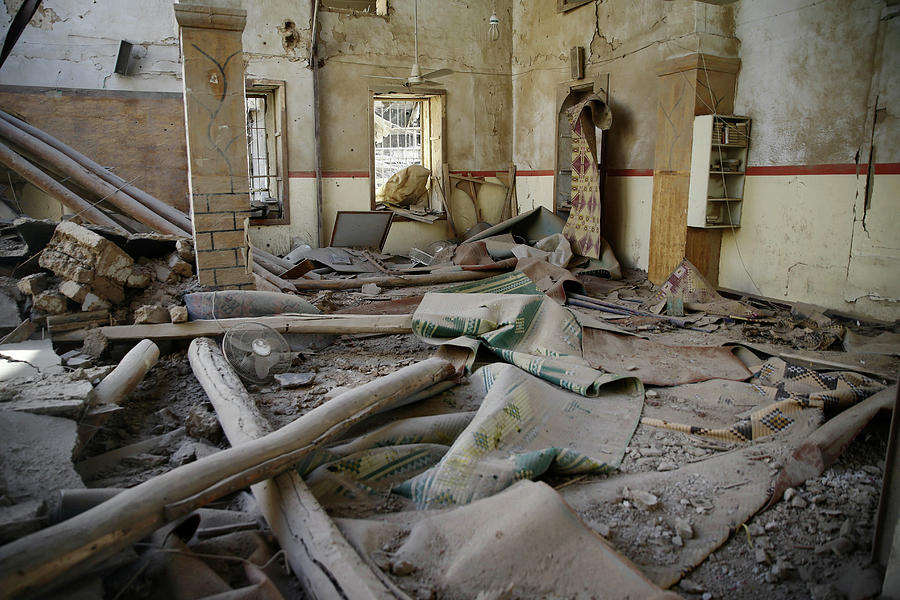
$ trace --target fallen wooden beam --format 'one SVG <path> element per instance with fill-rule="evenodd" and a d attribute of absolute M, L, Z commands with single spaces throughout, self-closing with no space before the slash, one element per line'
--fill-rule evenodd
<path fill-rule="evenodd" d="M 381 287 L 406 287 L 470 281 L 484 279 L 498 275 L 503 271 L 468 271 L 463 270 L 421 275 L 393 276 L 330 280 L 310 280 L 296 279 L 291 281 L 298 290 L 359 289 L 365 284 L 373 283 Z"/>
<path fill-rule="evenodd" d="M 0 119 L 0 136 L 35 156 L 38 160 L 43 161 L 46 166 L 58 171 L 70 179 L 83 189 L 115 206 L 125 214 L 158 231 L 168 234 L 190 237 L 190 233 L 168 221 L 166 217 L 160 215 L 81 165 L 70 157 L 12 124 L 4 119 Z"/>
<path fill-rule="evenodd" d="M 256 317 L 248 317 L 211 320 L 198 320 L 175 324 L 176 323 L 111 326 L 96 328 L 107 340 L 120 340 L 149 339 L 153 340 L 180 339 L 222 335 L 230 328 L 246 323 L 260 323 L 268 326 L 283 334 L 292 333 L 369 334 L 373 333 L 392 334 L 412 333 L 412 315 L 363 315 L 341 314 L 313 315 L 300 314 Z M 81 341 L 87 336 L 88 330 L 78 330 L 52 336 L 54 341 Z"/>
<path fill-rule="evenodd" d="M 407 367 L 342 394 L 315 408 L 288 425 L 270 434 L 177 468 L 124 491 L 96 507 L 68 520 L 19 539 L 0 548 L 0 589 L 5 597 L 42 594 L 78 577 L 116 553 L 148 535 L 166 523 L 233 492 L 275 476 L 287 470 L 307 453 L 342 434 L 361 420 L 378 412 L 403 405 L 415 394 L 455 375 L 455 368 L 444 359 L 432 358 Z"/>
<path fill-rule="evenodd" d="M 0 142 L 0 163 L 21 176 L 34 186 L 40 189 L 86 220 L 96 224 L 109 227 L 120 233 L 127 235 L 127 231 L 107 215 L 54 179 L 39 168 L 15 152 L 4 143 Z"/>
<path fill-rule="evenodd" d="M 252 491 L 266 519 L 287 555 L 289 563 L 309 596 L 316 599 L 337 598 L 395 598 L 392 588 L 380 571 L 371 568 L 350 545 L 295 471 L 291 471 L 252 486 Z M 223 355 L 216 342 L 208 338 L 198 338 L 191 343 L 188 354 L 194 373 L 214 407 L 227 437 L 233 446 L 239 447 L 268 433 L 270 426 Z"/>
<path fill-rule="evenodd" d="M 45 132 L 0 110 L 0 118 L 7 121 L 20 129 L 61 152 L 118 189 L 129 195 L 158 214 L 166 218 L 173 224 L 186 231 L 192 231 L 191 221 L 188 216 L 176 208 L 168 205 L 139 188 L 127 182 L 104 167 Z"/>

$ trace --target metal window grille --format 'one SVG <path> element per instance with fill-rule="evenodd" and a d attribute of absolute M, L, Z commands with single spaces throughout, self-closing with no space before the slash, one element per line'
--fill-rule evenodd
<path fill-rule="evenodd" d="M 383 100 L 375 99 L 374 104 L 374 131 L 375 181 L 376 189 L 381 186 L 396 172 L 411 165 L 423 163 L 423 137 L 422 118 L 423 100 Z"/>
<path fill-rule="evenodd" d="M 246 99 L 247 105 L 247 135 L 249 166 L 250 190 L 252 200 L 265 201 L 272 196 L 271 191 L 272 187 L 270 179 L 266 121 L 266 111 L 267 105 L 265 96 L 252 96 L 248 95 Z"/>

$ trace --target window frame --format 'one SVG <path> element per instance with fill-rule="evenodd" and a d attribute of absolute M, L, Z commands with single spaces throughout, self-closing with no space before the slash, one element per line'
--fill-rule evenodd
<path fill-rule="evenodd" d="M 425 100 L 429 101 L 428 119 L 423 110 L 423 129 L 428 124 L 431 153 L 430 161 L 432 174 L 440 179 L 446 194 L 449 189 L 449 180 L 445 175 L 443 167 L 447 162 L 447 93 L 445 89 L 416 87 L 412 90 L 402 86 L 370 86 L 368 92 L 367 116 L 368 130 L 370 210 L 376 210 L 375 162 L 374 139 L 374 102 L 379 99 L 400 100 Z M 429 206 L 435 208 L 439 203 L 441 215 L 446 215 L 446 209 L 440 199 L 440 194 L 432 189 Z M 395 215 L 395 220 L 406 219 L 399 215 Z"/>
<path fill-rule="evenodd" d="M 375 10 L 371 12 L 347 7 L 331 6 L 327 5 L 329 0 L 322 0 L 320 7 L 324 11 L 337 13 L 350 14 L 356 16 L 368 16 L 387 17 L 389 12 L 387 0 L 371 0 L 371 3 L 375 6 Z M 378 5 L 383 3 L 383 7 Z"/>
<path fill-rule="evenodd" d="M 290 209 L 288 163 L 287 117 L 286 108 L 286 82 L 282 80 L 276 80 L 256 78 L 246 78 L 245 83 L 245 96 L 266 96 L 267 107 L 271 105 L 273 112 L 273 134 L 276 139 L 274 145 L 276 155 L 275 159 L 269 158 L 269 164 L 275 166 L 276 187 L 281 205 L 281 216 L 277 218 L 256 218 L 250 220 L 250 226 L 275 225 L 285 225 L 290 224 Z"/>

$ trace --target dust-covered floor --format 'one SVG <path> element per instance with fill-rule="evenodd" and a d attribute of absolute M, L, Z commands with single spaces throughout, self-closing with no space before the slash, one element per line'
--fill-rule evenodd
<path fill-rule="evenodd" d="M 724 544 L 682 580 L 675 590 L 687 597 L 749 599 L 765 594 L 768 598 L 863 598 L 880 584 L 881 572 L 868 564 L 887 441 L 887 421 L 880 417 L 863 431 L 835 465 L 820 476 L 787 493 L 785 500 L 738 527 Z M 85 483 L 90 487 L 127 487 L 227 446 L 212 408 L 190 369 L 184 343 L 174 344 L 93 442 L 87 454 L 94 455 L 156 436 L 159 442 L 101 471 Z M 300 353 L 291 370 L 315 374 L 311 384 L 295 389 L 282 389 L 277 383 L 246 386 L 271 425 L 279 428 L 348 388 L 355 387 L 430 356 L 436 348 L 411 335 L 337 336 L 331 345 L 319 350 Z M 653 490 L 655 498 L 625 497 L 620 503 L 580 511 L 583 521 L 624 555 L 638 563 L 666 562 L 691 534 L 691 517 L 711 509 L 716 502 L 715 491 L 701 477 L 687 476 L 668 488 Z M 640 425 L 630 443 L 619 473 L 665 472 L 735 450 L 740 444 L 703 439 Z M 646 328 L 641 332 L 669 344 L 711 344 L 744 339 L 740 322 L 725 322 L 712 333 L 661 328 Z M 410 288 L 389 292 L 377 300 L 353 293 L 327 293 L 309 297 L 329 312 L 355 305 L 375 305 L 389 298 L 409 297 L 429 290 Z M 665 388 L 648 387 L 647 405 L 665 402 Z M 779 465 L 775 457 L 761 456 L 774 474 Z M 551 485 L 565 488 L 571 481 L 550 478 Z M 135 585 L 129 597 L 142 597 Z M 233 507 L 237 500 L 225 501 L 218 504 Z M 890 361 L 880 368 L 897 368 Z"/>

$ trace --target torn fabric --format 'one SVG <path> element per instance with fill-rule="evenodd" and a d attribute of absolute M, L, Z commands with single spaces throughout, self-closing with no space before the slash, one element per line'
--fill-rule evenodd
<path fill-rule="evenodd" d="M 706 427 L 670 422 L 666 420 L 646 417 L 640 423 L 730 442 L 744 442 L 761 438 L 790 428 L 807 412 L 812 411 L 821 422 L 825 411 L 842 410 L 855 404 L 885 387 L 877 381 L 853 372 L 818 373 L 807 368 L 789 364 L 778 358 L 771 358 L 761 367 L 749 389 L 754 390 L 760 402 L 769 402 L 728 427 Z"/>
<path fill-rule="evenodd" d="M 481 368 L 473 375 L 470 386 L 485 397 L 477 413 L 436 466 L 395 488 L 395 492 L 412 499 L 420 509 L 468 503 L 497 493 L 520 479 L 534 479 L 549 471 L 561 475 L 608 472 L 618 467 L 638 422 L 643 400 L 643 388 L 633 379 L 621 379 L 618 386 L 607 386 L 600 398 L 586 398 L 550 385 L 510 365 L 496 363 Z"/>
<path fill-rule="evenodd" d="M 597 396 L 602 386 L 632 377 L 604 373 L 591 368 L 582 356 L 582 328 L 572 312 L 556 303 L 540 292 L 526 275 L 520 272 L 513 272 L 487 279 L 465 284 L 437 293 L 427 293 L 413 316 L 412 327 L 414 333 L 429 342 L 465 348 L 468 352 L 467 369 L 471 369 L 479 346 L 483 346 L 506 361 L 559 386 L 585 396 Z"/>

